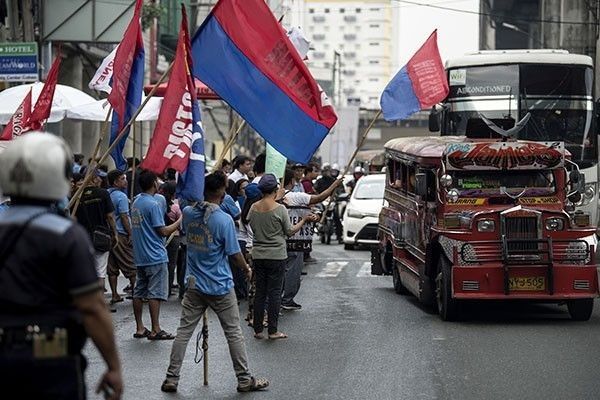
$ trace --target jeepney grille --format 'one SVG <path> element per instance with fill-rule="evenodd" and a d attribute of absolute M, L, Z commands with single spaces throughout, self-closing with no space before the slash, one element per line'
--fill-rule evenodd
<path fill-rule="evenodd" d="M 525 240 L 530 239 L 538 239 L 538 220 L 536 216 L 529 217 L 507 217 L 504 221 L 505 224 L 504 229 L 505 235 L 507 239 Z M 508 251 L 533 251 L 538 250 L 538 243 L 534 241 L 530 242 L 508 243 Z"/>

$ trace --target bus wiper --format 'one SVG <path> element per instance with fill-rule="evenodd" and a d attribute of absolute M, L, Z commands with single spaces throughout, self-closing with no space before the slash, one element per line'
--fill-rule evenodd
<path fill-rule="evenodd" d="M 516 195 L 509 194 L 505 186 L 501 186 L 500 189 L 500 193 L 509 197 L 514 200 L 518 199 L 526 193 L 528 189 L 526 186 L 523 190 L 523 191 Z"/>
<path fill-rule="evenodd" d="M 522 119 L 515 124 L 515 126 L 507 130 L 505 130 L 498 126 L 492 121 L 487 118 L 481 113 L 478 113 L 480 117 L 491 130 L 498 134 L 502 136 L 504 141 L 509 138 L 514 138 L 525 126 L 531 117 L 531 113 L 528 112 Z"/>

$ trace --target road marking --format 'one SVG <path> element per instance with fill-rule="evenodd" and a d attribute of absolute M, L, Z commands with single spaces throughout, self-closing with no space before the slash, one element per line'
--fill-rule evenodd
<path fill-rule="evenodd" d="M 371 275 L 371 263 L 369 260 L 368 262 L 364 262 L 356 276 L 357 277 L 373 277 L 373 275 Z"/>
<path fill-rule="evenodd" d="M 348 262 L 328 262 L 325 268 L 320 272 L 316 274 L 316 277 L 337 277 L 344 267 L 345 267 L 350 263 Z"/>

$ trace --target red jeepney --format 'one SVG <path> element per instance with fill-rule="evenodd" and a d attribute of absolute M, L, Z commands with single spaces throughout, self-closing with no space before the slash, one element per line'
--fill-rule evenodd
<path fill-rule="evenodd" d="M 388 204 L 380 212 L 378 234 L 379 245 L 372 253 L 372 273 L 378 275 L 392 275 L 395 290 L 399 293 L 412 293 L 423 302 L 437 304 L 442 320 L 452 320 L 458 317 L 462 302 L 470 300 L 527 300 L 554 303 L 566 302 L 571 317 L 576 320 L 587 320 L 591 316 L 594 298 L 598 296 L 598 272 L 595 261 L 596 227 L 591 225 L 590 216 L 580 211 L 575 212 L 575 206 L 585 184 L 575 164 L 571 162 L 562 142 L 537 142 L 481 140 L 447 136 L 443 137 L 399 138 L 386 143 L 387 177 L 385 196 Z"/>

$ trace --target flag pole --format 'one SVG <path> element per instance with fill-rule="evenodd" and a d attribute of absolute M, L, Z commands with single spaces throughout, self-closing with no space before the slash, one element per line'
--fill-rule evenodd
<path fill-rule="evenodd" d="M 348 162 L 341 176 L 342 179 L 348 172 L 358 152 L 362 147 L 365 141 L 368 134 L 374 125 L 377 120 L 382 114 L 382 110 L 380 109 L 370 123 L 363 134 L 354 152 Z M 325 210 L 322 215 L 320 220 L 320 224 L 322 225 L 326 217 L 327 212 Z M 333 193 L 330 197 L 333 197 Z"/>
<path fill-rule="evenodd" d="M 133 147 L 132 156 L 132 169 L 131 182 L 129 183 L 131 186 L 130 194 L 130 198 L 133 199 L 134 195 L 135 186 L 136 170 L 136 128 L 135 130 L 136 125 L 135 122 L 132 126 Z"/>
<path fill-rule="evenodd" d="M 168 74 L 172 70 L 173 63 L 171 63 L 165 72 L 161 76 L 150 92 L 124 127 L 120 131 L 112 143 L 99 159 L 97 164 L 100 164 L 106 160 L 110 154 L 111 151 L 116 147 L 118 143 L 124 136 L 131 125 L 156 91 L 161 83 L 163 82 Z M 70 208 L 82 194 L 84 188 L 89 182 L 91 175 L 87 175 L 81 187 L 77 191 L 69 203 L 68 207 Z"/>
<path fill-rule="evenodd" d="M 86 172 L 81 188 L 83 188 L 91 178 L 87 178 L 92 174 L 96 167 L 96 159 L 102 143 L 108 133 L 109 119 L 113 108 L 109 106 L 105 119 L 103 123 L 101 133 L 92 154 L 91 160 Z M 75 215 L 78 208 L 81 196 L 79 195 L 76 200 L 71 214 Z M 69 203 L 69 208 L 71 205 Z M 75 194 L 73 197 L 75 198 Z"/>
<path fill-rule="evenodd" d="M 236 141 L 237 137 L 247 122 L 244 119 L 240 124 L 235 132 L 231 134 L 225 145 L 214 166 L 213 171 L 219 169 L 227 153 L 231 148 Z"/>

